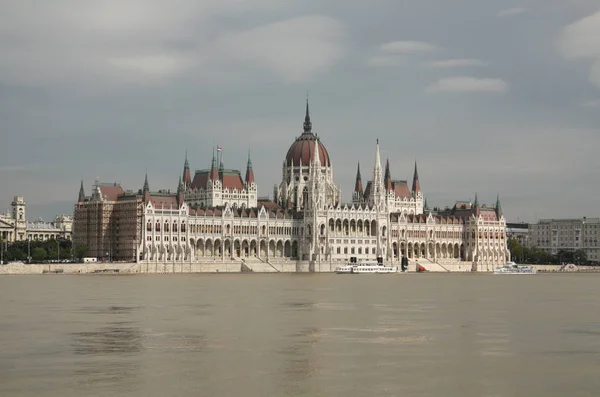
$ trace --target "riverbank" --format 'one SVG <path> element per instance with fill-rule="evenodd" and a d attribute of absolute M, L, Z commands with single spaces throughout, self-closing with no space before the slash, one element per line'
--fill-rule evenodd
<path fill-rule="evenodd" d="M 335 271 L 336 264 L 302 261 L 269 262 L 265 261 L 248 262 L 244 261 L 217 261 L 215 262 L 193 263 L 151 263 L 117 262 L 37 264 L 12 263 L 0 266 L 0 275 L 56 274 L 164 274 L 207 273 L 330 273 Z M 579 272 L 600 272 L 600 267 L 583 266 L 566 268 L 558 265 L 532 265 L 540 272 L 546 273 Z M 471 263 L 459 262 L 455 265 L 447 265 L 435 267 L 426 266 L 431 273 L 471 273 Z M 414 272 L 417 268 L 412 262 L 408 272 Z M 492 269 L 485 271 L 478 271 L 482 273 L 490 273 Z"/>

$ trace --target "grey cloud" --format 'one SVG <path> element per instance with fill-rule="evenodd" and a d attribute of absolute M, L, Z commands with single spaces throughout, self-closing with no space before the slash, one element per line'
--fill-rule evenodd
<path fill-rule="evenodd" d="M 522 14 L 530 11 L 529 10 L 528 8 L 520 7 L 516 7 L 514 8 L 510 8 L 499 11 L 497 15 L 500 18 L 512 16 Z"/>
<path fill-rule="evenodd" d="M 30 206 L 30 215 L 50 218 L 57 212 L 70 212 L 82 177 L 88 193 L 94 178 L 120 182 L 128 189 L 140 189 L 147 170 L 152 188 L 176 188 L 186 148 L 193 169 L 209 167 L 213 145 L 223 146 L 225 167 L 244 169 L 250 148 L 260 196 L 268 195 L 281 176 L 281 163 L 290 144 L 302 131 L 305 94 L 309 89 L 314 129 L 328 148 L 344 199 L 349 201 L 358 159 L 365 179 L 371 179 L 375 136 L 381 138 L 383 158 L 390 157 L 393 178 L 411 179 L 414 159 L 418 160 L 422 186 L 430 204 L 451 205 L 455 199 L 469 199 L 477 192 L 482 201 L 492 202 L 499 191 L 508 217 L 532 220 L 537 216 L 595 216 L 599 191 L 594 183 L 600 164 L 595 153 L 600 115 L 596 110 L 597 87 L 588 81 L 596 79 L 596 51 L 593 28 L 581 21 L 599 10 L 596 0 L 528 0 L 532 18 L 496 18 L 498 10 L 519 6 L 513 1 L 485 2 L 474 0 L 377 1 L 377 7 L 363 1 L 273 0 L 97 1 L 90 5 L 74 0 L 4 2 L 0 20 L 0 177 L 3 183 L 0 208 L 9 205 L 13 195 L 24 194 Z M 428 86 L 433 91 L 470 92 L 423 95 Z"/>
<path fill-rule="evenodd" d="M 471 92 L 490 93 L 505 93 L 508 89 L 508 85 L 503 80 L 486 78 L 483 79 L 471 77 L 457 76 L 459 77 L 454 77 L 444 78 L 426 88 L 426 93 L 460 92 L 467 93 Z"/>

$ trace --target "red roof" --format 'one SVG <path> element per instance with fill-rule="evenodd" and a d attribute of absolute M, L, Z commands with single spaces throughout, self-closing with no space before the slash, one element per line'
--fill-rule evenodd
<path fill-rule="evenodd" d="M 285 162 L 288 167 L 292 165 L 299 166 L 301 161 L 303 166 L 308 166 L 314 158 L 316 144 L 319 149 L 319 159 L 322 166 L 331 166 L 331 165 L 328 153 L 325 147 L 312 132 L 306 132 L 296 139 L 296 140 L 290 147 L 287 153 Z"/>
<path fill-rule="evenodd" d="M 99 187 L 101 192 L 104 199 L 111 201 L 116 201 L 118 197 L 119 196 L 123 194 L 124 194 L 124 190 L 118 185 L 100 185 Z"/>
<path fill-rule="evenodd" d="M 395 197 L 404 198 L 410 198 L 411 194 L 406 181 L 393 181 L 393 188 L 395 195 Z"/>
<path fill-rule="evenodd" d="M 174 196 L 161 196 L 151 195 L 150 199 L 154 207 L 158 209 L 163 208 L 179 208 L 179 206 L 177 202 L 177 196 L 173 195 Z"/>

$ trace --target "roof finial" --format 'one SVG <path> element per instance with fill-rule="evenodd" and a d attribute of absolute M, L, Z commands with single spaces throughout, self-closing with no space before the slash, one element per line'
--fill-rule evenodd
<path fill-rule="evenodd" d="M 308 92 L 307 90 L 306 107 L 306 111 L 304 125 L 303 125 L 305 134 L 306 133 L 310 133 L 312 129 L 312 124 L 310 118 L 309 111 Z"/>

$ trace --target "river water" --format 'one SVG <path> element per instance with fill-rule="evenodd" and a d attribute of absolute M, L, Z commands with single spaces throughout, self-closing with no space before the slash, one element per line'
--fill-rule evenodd
<path fill-rule="evenodd" d="M 498 276 L 487 274 L 332 275 L 328 274 L 222 274 L 218 275 L 124 276 L 0 276 L 0 396 L 228 396 L 390 396 L 531 397 L 600 396 L 600 274 L 539 274 L 535 276 Z"/>

